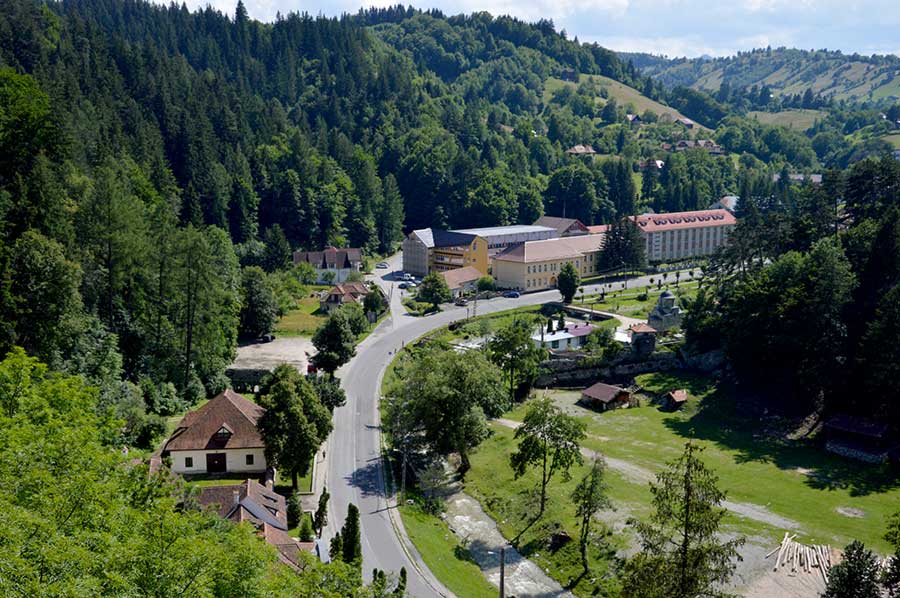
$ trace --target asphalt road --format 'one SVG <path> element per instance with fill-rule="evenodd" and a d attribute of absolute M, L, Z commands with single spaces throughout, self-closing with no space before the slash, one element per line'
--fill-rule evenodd
<path fill-rule="evenodd" d="M 343 523 L 349 502 L 360 508 L 364 575 L 369 579 L 373 568 L 395 573 L 405 566 L 408 576 L 408 595 L 418 598 L 452 595 L 430 572 L 418 556 L 402 529 L 400 518 L 389 506 L 389 498 L 385 492 L 380 445 L 381 441 L 378 403 L 383 374 L 398 348 L 434 329 L 466 316 L 467 307 L 448 307 L 442 312 L 424 317 L 414 317 L 406 314 L 400 302 L 400 293 L 392 279 L 392 270 L 376 270 L 376 281 L 391 297 L 391 316 L 383 321 L 376 330 L 357 347 L 357 356 L 337 373 L 347 393 L 347 404 L 334 412 L 334 430 L 328 442 L 326 484 L 331 496 L 329 508 L 329 523 L 322 537 L 329 540 Z M 557 290 L 522 295 L 516 299 L 499 298 L 478 302 L 478 315 L 531 305 L 536 305 L 561 299 Z M 650 285 L 649 276 L 629 280 L 628 288 Z M 601 285 L 586 285 L 587 294 L 599 292 Z M 399 255 L 389 259 L 392 268 L 399 269 Z"/>

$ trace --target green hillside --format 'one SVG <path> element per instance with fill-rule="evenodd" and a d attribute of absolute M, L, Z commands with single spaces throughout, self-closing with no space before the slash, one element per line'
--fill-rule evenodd
<path fill-rule="evenodd" d="M 807 89 L 826 98 L 851 101 L 880 100 L 892 101 L 900 98 L 900 58 L 890 55 L 859 56 L 821 50 L 814 51 L 780 48 L 776 49 L 760 49 L 725 58 L 709 59 L 678 59 L 670 60 L 638 54 L 622 55 L 643 72 L 668 85 L 683 85 L 711 91 L 718 90 L 722 83 L 727 83 L 733 88 L 770 86 L 775 93 L 782 95 L 803 94 Z"/>
<path fill-rule="evenodd" d="M 615 98 L 619 106 L 633 105 L 636 112 L 640 114 L 647 110 L 653 111 L 660 116 L 667 115 L 673 119 L 687 117 L 677 110 L 647 97 L 637 90 L 630 86 L 601 75 L 586 75 L 582 74 L 578 80 L 583 81 L 587 80 L 594 84 L 606 88 L 610 98 Z M 552 77 L 545 82 L 543 99 L 545 103 L 549 101 L 555 91 L 563 86 L 577 87 L 576 83 Z M 710 130 L 697 123 L 698 127 L 703 130 Z"/>
<path fill-rule="evenodd" d="M 764 124 L 782 126 L 799 131 L 805 131 L 814 125 L 816 121 L 824 119 L 827 115 L 825 111 L 806 109 L 790 109 L 777 112 L 752 111 L 748 113 L 748 117 L 755 119 Z"/>

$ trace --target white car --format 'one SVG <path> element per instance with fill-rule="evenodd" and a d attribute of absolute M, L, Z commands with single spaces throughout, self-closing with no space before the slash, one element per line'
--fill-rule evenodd
<path fill-rule="evenodd" d="M 376 264 L 376 268 L 381 269 L 388 269 L 389 267 L 388 263 L 386 262 L 380 262 Z"/>

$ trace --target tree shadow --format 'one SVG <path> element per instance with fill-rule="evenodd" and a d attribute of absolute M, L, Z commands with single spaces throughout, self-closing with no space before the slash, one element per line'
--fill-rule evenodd
<path fill-rule="evenodd" d="M 786 435 L 797 427 L 797 418 L 772 415 L 768 405 L 755 395 L 740 391 L 733 384 L 721 383 L 700 402 L 690 406 L 691 413 L 674 413 L 663 421 L 664 425 L 674 433 L 686 439 L 697 439 L 713 443 L 720 448 L 736 452 L 734 458 L 735 464 L 756 463 L 772 464 L 783 470 L 793 470 L 805 475 L 804 485 L 819 490 L 847 490 L 852 497 L 884 492 L 900 486 L 900 473 L 886 465 L 881 466 L 868 464 L 829 453 L 816 439 L 806 438 L 789 440 Z M 702 383 L 690 387 L 691 379 L 686 379 L 686 386 L 693 396 L 704 387 Z"/>
<path fill-rule="evenodd" d="M 345 478 L 350 485 L 359 489 L 365 497 L 377 496 L 380 497 L 386 497 L 386 493 L 383 481 L 381 467 L 381 462 L 380 458 L 374 458 L 368 461 L 366 465 L 358 468 Z"/>

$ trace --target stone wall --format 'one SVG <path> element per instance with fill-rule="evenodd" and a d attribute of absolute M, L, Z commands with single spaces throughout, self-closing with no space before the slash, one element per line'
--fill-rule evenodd
<path fill-rule="evenodd" d="M 720 351 L 701 354 L 691 354 L 668 352 L 658 352 L 645 356 L 638 356 L 631 353 L 626 353 L 607 363 L 579 352 L 568 352 L 556 355 L 551 354 L 550 358 L 541 363 L 541 373 L 533 384 L 538 388 L 587 386 L 599 380 L 608 381 L 629 381 L 635 376 L 649 372 L 682 369 L 698 370 L 709 373 L 721 370 L 726 364 L 725 355 Z"/>

